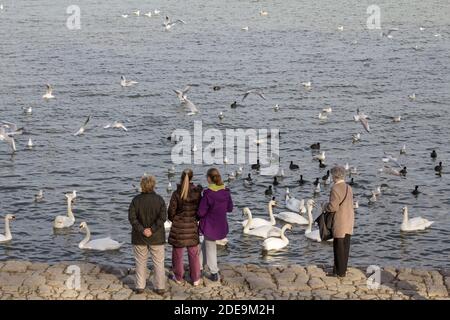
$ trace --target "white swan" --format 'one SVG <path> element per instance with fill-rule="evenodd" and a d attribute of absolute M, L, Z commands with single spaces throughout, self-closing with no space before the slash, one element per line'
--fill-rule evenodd
<path fill-rule="evenodd" d="M 229 241 L 227 238 L 223 238 L 225 239 L 217 240 L 216 241 L 216 245 L 221 246 L 227 246 Z"/>
<path fill-rule="evenodd" d="M 85 230 L 86 234 L 85 238 L 79 243 L 79 247 L 80 249 L 84 249 L 102 251 L 111 250 L 115 250 L 119 249 L 122 245 L 124 243 L 120 243 L 110 238 L 110 237 L 91 240 L 90 239 L 90 231 L 88 227 L 86 222 L 82 222 L 80 225 L 80 230 Z"/>
<path fill-rule="evenodd" d="M 11 220 L 15 220 L 15 216 L 11 214 L 7 214 L 5 217 L 5 233 L 4 235 L 0 234 L 0 243 L 7 242 L 11 240 L 12 239 L 12 235 L 10 230 L 10 226 L 9 224 Z"/>
<path fill-rule="evenodd" d="M 221 246 L 227 246 L 229 242 L 230 241 L 226 238 L 223 239 L 214 241 L 216 242 L 216 245 Z M 204 240 L 204 236 L 202 235 L 200 235 L 199 238 L 200 243 L 203 243 Z"/>
<path fill-rule="evenodd" d="M 285 236 L 285 232 L 287 229 L 292 230 L 292 226 L 289 224 L 285 224 L 282 228 L 281 230 L 281 234 L 279 238 L 272 237 L 264 240 L 263 245 L 262 243 L 263 249 L 263 251 L 267 252 L 270 251 L 274 251 L 279 250 L 286 247 L 289 243 L 289 239 Z"/>
<path fill-rule="evenodd" d="M 53 227 L 57 229 L 66 228 L 67 228 L 73 225 L 75 221 L 75 218 L 72 211 L 72 203 L 73 201 L 76 197 L 76 190 L 75 190 L 71 193 L 64 194 L 67 199 L 67 216 L 57 216 L 54 221 Z"/>
<path fill-rule="evenodd" d="M 281 229 L 277 227 L 275 227 L 271 225 L 265 225 L 250 229 L 250 227 L 252 223 L 251 212 L 250 214 L 246 224 L 243 230 L 243 233 L 249 235 L 265 238 L 274 237 L 280 237 L 281 235 Z M 244 210 L 244 214 L 248 214 L 249 212 Z"/>
<path fill-rule="evenodd" d="M 278 167 L 279 166 L 275 166 L 271 165 L 271 166 L 263 168 L 260 169 L 260 175 L 263 176 L 277 176 L 280 171 Z"/>
<path fill-rule="evenodd" d="M 400 230 L 405 232 L 412 231 L 424 230 L 429 227 L 434 223 L 434 221 L 430 221 L 421 217 L 416 217 L 409 219 L 408 214 L 408 210 L 406 206 L 403 209 L 403 221 L 401 225 Z"/>
<path fill-rule="evenodd" d="M 314 160 L 318 160 L 325 161 L 326 157 L 325 155 L 325 151 L 322 151 L 321 153 L 313 157 Z"/>
<path fill-rule="evenodd" d="M 304 205 L 304 200 L 299 200 L 293 197 L 290 197 L 290 193 L 289 188 L 286 188 L 285 205 L 286 208 L 294 212 L 301 213 L 306 213 L 306 209 Z"/>
<path fill-rule="evenodd" d="M 292 224 L 306 225 L 309 223 L 308 220 L 299 214 L 294 212 L 284 211 L 286 212 L 281 212 L 277 214 L 274 214 L 275 218 L 286 222 Z"/>
<path fill-rule="evenodd" d="M 275 200 L 271 199 L 273 200 L 269 201 L 268 207 L 269 217 L 270 217 L 270 221 L 260 218 L 253 218 L 250 209 L 246 206 L 243 210 L 243 214 L 245 214 L 249 217 L 241 223 L 244 228 L 247 224 L 249 219 L 251 221 L 250 224 L 250 229 L 251 229 L 263 226 L 272 226 L 276 224 L 276 221 L 273 215 L 273 209 L 272 209 L 276 204 Z"/>
<path fill-rule="evenodd" d="M 309 221 L 307 229 L 305 231 L 305 237 L 310 240 L 318 242 L 321 242 L 320 232 L 318 229 L 314 230 L 312 230 L 313 219 L 312 212 L 313 208 L 315 205 L 315 201 L 311 199 L 307 201 L 307 207 L 308 219 Z M 333 239 L 329 239 L 328 241 L 333 241 Z"/>
<path fill-rule="evenodd" d="M 309 221 L 299 214 L 307 211 L 304 205 L 304 200 L 298 200 L 294 198 L 289 198 L 289 191 L 287 188 L 286 193 L 286 207 L 291 210 L 296 212 L 283 211 L 273 216 L 278 219 L 286 222 L 291 224 L 308 225 Z"/>

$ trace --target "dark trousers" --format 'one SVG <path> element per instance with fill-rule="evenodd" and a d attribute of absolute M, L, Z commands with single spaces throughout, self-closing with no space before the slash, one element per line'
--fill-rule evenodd
<path fill-rule="evenodd" d="M 350 245 L 350 240 L 351 236 L 347 233 L 344 238 L 333 238 L 334 261 L 334 265 L 333 272 L 339 276 L 344 277 L 346 274 L 349 255 Z"/>

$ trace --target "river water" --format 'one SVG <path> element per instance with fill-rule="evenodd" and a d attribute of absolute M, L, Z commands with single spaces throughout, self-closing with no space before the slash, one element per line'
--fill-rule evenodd
<path fill-rule="evenodd" d="M 7 144 L 0 142 L 0 217 L 12 212 L 18 219 L 12 223 L 13 241 L 0 245 L 0 258 L 42 261 L 81 260 L 128 265 L 133 264 L 127 210 L 135 191 L 132 186 L 145 171 L 158 178 L 158 192 L 168 201 L 166 172 L 171 166 L 171 144 L 166 138 L 175 128 L 193 131 L 193 120 L 202 120 L 204 128 L 231 129 L 236 128 L 279 129 L 281 133 L 280 150 L 281 162 L 287 175 L 274 191 L 281 210 L 286 186 L 296 198 L 311 198 L 313 187 L 296 185 L 300 172 L 310 182 L 326 173 L 312 159 L 310 143 L 321 142 L 328 166 L 347 163 L 358 168 L 354 192 L 359 202 L 350 260 L 351 265 L 380 265 L 438 267 L 450 267 L 450 189 L 446 173 L 436 177 L 430 153 L 435 148 L 444 166 L 449 163 L 450 39 L 450 8 L 447 0 L 380 1 L 382 29 L 397 28 L 392 38 L 380 37 L 380 30 L 368 30 L 366 25 L 368 1 L 219 1 L 118 1 L 76 1 L 81 9 L 81 30 L 69 30 L 66 26 L 66 4 L 53 1 L 5 1 L 0 17 L 0 119 L 16 123 L 27 131 L 17 138 L 17 152 L 12 157 Z M 261 256 L 261 239 L 241 235 L 242 207 L 249 206 L 255 216 L 267 218 L 267 201 L 264 192 L 272 178 L 255 175 L 255 184 L 247 189 L 240 179 L 230 184 L 236 209 L 230 216 L 229 247 L 219 251 L 221 262 L 269 264 L 301 264 L 332 263 L 332 246 L 305 240 L 303 227 L 296 226 L 288 236 L 290 243 L 286 249 L 269 256 Z M 94 237 L 109 235 L 126 244 L 117 252 L 82 252 L 77 245 L 83 236 L 77 228 L 80 221 L 87 221 Z M 56 234 L 52 228 L 53 217 L 67 213 L 64 193 L 74 189 L 79 193 L 73 209 L 77 220 L 71 229 Z M 383 151 L 397 155 L 405 143 L 408 152 L 399 158 L 408 168 L 406 179 L 381 174 Z M 421 216 L 436 221 L 429 231 L 401 234 L 402 208 L 406 204 L 411 216 Z M 171 89 L 182 89 L 187 83 L 193 85 L 188 96 L 202 112 L 188 117 Z M 229 105 L 250 88 L 262 88 L 268 100 L 250 95 L 239 109 L 231 109 Z M 351 118 L 358 107 L 369 115 L 372 131 L 369 135 Z M 165 32 L 162 26 L 164 14 L 186 21 Z M 122 120 L 129 131 L 104 130 L 103 125 L 114 120 Z M 193 165 L 196 182 L 205 185 L 206 165 Z M 369 192 L 381 184 L 383 192 L 376 204 L 368 205 Z M 46 83 L 52 83 L 56 98 L 47 102 L 42 99 Z M 73 136 L 88 115 L 92 116 L 84 137 Z M 119 84 L 121 74 L 140 83 L 124 89 Z M 328 121 L 319 121 L 317 114 L 325 107 L 333 107 Z M 33 194 L 44 189 L 45 202 L 33 203 Z M 148 18 L 141 13 L 161 9 L 161 16 Z M 362 142 L 352 145 L 352 134 L 362 132 Z M 319 202 L 327 200 L 329 186 L 315 199 Z M 217 166 L 224 172 L 236 170 L 238 165 Z M 297 172 L 287 169 L 291 160 L 301 166 Z M 312 90 L 305 90 L 299 83 L 312 80 Z M 24 106 L 33 106 L 33 115 L 23 115 Z M 422 193 L 416 198 L 410 192 L 419 184 Z M 32 138 L 36 146 L 26 151 L 27 138 Z M 392 123 L 391 116 L 402 116 L 401 123 Z M 184 166 L 178 164 L 175 184 Z M 142 10 L 139 18 L 130 14 L 135 9 Z M 220 122 L 217 115 L 222 111 L 226 117 Z M 407 98 L 412 92 L 416 94 L 415 102 Z M 267 16 L 259 16 L 262 9 L 269 11 Z M 281 106 L 277 113 L 271 108 L 276 104 Z M 243 167 L 245 176 L 250 169 L 248 164 Z"/>

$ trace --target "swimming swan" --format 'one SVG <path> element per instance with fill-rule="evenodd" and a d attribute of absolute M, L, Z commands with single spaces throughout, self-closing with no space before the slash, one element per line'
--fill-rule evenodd
<path fill-rule="evenodd" d="M 263 252 L 274 251 L 279 250 L 286 247 L 289 243 L 289 239 L 285 236 L 285 232 L 288 228 L 288 230 L 292 230 L 292 225 L 288 224 L 286 224 L 282 227 L 281 232 L 281 234 L 279 238 L 272 237 L 264 240 L 263 245 L 262 243 L 263 248 Z"/>
<path fill-rule="evenodd" d="M 304 205 L 304 200 L 299 200 L 293 197 L 290 197 L 290 192 L 289 188 L 286 188 L 285 205 L 286 208 L 294 212 L 305 213 L 306 213 L 306 209 Z"/>
<path fill-rule="evenodd" d="M 115 250 L 119 249 L 122 245 L 124 243 L 120 243 L 110 238 L 110 237 L 91 240 L 90 239 L 90 231 L 88 227 L 86 222 L 82 222 L 80 225 L 80 230 L 85 230 L 86 234 L 85 238 L 79 243 L 79 247 L 80 249 L 84 249 L 102 251 L 111 250 Z"/>
<path fill-rule="evenodd" d="M 71 193 L 69 193 L 65 194 L 65 195 L 67 199 L 67 216 L 57 216 L 54 221 L 53 227 L 57 229 L 66 228 L 67 228 L 73 225 L 75 221 L 75 218 L 72 211 L 72 203 L 73 201 L 76 197 L 76 192 L 75 190 Z"/>
<path fill-rule="evenodd" d="M 289 198 L 289 190 L 287 187 L 286 194 L 286 207 L 291 210 L 295 212 L 284 211 L 274 215 L 274 217 L 278 219 L 286 222 L 292 224 L 306 225 L 310 222 L 307 219 L 300 215 L 300 213 L 305 213 L 306 209 L 304 205 L 304 200 L 298 200 L 294 198 Z"/>
<path fill-rule="evenodd" d="M 245 227 L 250 219 L 251 223 L 250 221 L 250 229 L 257 228 L 263 226 L 272 226 L 276 224 L 276 221 L 273 215 L 273 209 L 272 209 L 276 204 L 275 200 L 273 199 L 269 202 L 268 207 L 270 221 L 260 218 L 253 218 L 250 210 L 247 206 L 243 209 L 243 213 L 247 215 L 248 219 L 247 219 L 242 222 L 242 226 Z"/>
<path fill-rule="evenodd" d="M 309 222 L 307 229 L 305 231 L 305 237 L 310 240 L 318 242 L 321 242 L 320 232 L 319 229 L 313 230 L 312 229 L 313 220 L 312 211 L 315 204 L 314 200 L 311 199 L 307 201 L 307 210 Z M 333 239 L 329 239 L 328 241 L 333 241 Z"/>
<path fill-rule="evenodd" d="M 10 241 L 12 239 L 12 235 L 10 229 L 10 224 L 9 226 L 10 221 L 15 220 L 15 216 L 11 214 L 7 214 L 5 217 L 5 226 L 4 231 L 5 229 L 5 233 L 4 235 L 0 234 L 0 243 L 2 243 Z"/>
<path fill-rule="evenodd" d="M 252 220 L 251 213 L 250 213 L 247 223 L 244 227 L 243 232 L 245 234 L 264 238 L 275 237 L 280 237 L 281 235 L 281 229 L 277 227 L 275 227 L 271 225 L 265 225 L 250 229 L 251 223 L 252 225 Z M 243 213 L 248 215 L 250 211 L 244 211 Z"/>
<path fill-rule="evenodd" d="M 429 227 L 434 223 L 434 221 L 430 221 L 421 217 L 416 217 L 409 219 L 408 214 L 408 209 L 406 205 L 404 208 L 403 206 L 403 221 L 401 225 L 400 230 L 405 232 L 412 231 L 424 230 Z"/>

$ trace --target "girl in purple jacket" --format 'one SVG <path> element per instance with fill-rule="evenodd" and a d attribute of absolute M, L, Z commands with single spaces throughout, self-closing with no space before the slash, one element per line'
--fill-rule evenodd
<path fill-rule="evenodd" d="M 217 264 L 217 255 L 216 240 L 222 240 L 228 235 L 228 230 L 227 213 L 233 211 L 233 205 L 230 190 L 225 187 L 218 169 L 212 168 L 207 171 L 208 188 L 203 191 L 203 196 L 200 202 L 198 213 L 199 219 L 199 230 L 204 236 L 204 240 L 202 244 L 202 251 L 204 258 L 203 264 L 205 262 L 211 273 L 210 280 L 215 281 L 219 281 L 219 270 Z"/>

